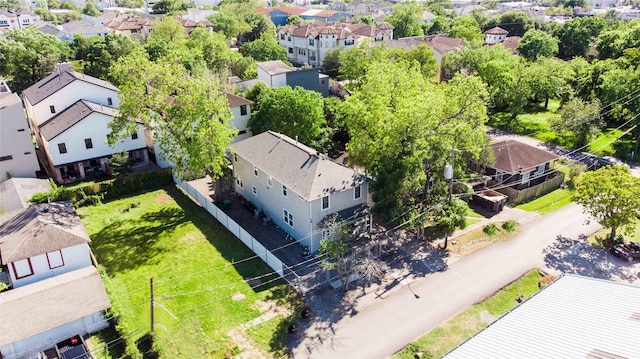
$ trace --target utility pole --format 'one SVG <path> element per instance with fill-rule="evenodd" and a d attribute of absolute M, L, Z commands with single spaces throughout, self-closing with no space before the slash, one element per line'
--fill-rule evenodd
<path fill-rule="evenodd" d="M 150 322 L 151 320 L 150 334 L 154 334 L 154 288 L 153 279 L 151 276 L 150 281 Z"/>
<path fill-rule="evenodd" d="M 454 167 L 455 151 L 454 145 L 452 143 L 451 156 L 451 164 L 445 164 L 444 175 L 445 179 L 449 181 L 449 186 L 447 198 L 447 204 L 450 205 L 452 200 L 453 182 Z M 442 248 L 446 249 L 447 247 L 449 234 L 445 232 L 444 247 Z"/>

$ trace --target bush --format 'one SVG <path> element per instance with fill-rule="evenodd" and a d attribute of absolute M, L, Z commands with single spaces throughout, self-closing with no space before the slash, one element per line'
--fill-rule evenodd
<path fill-rule="evenodd" d="M 483 231 L 486 234 L 490 236 L 492 236 L 498 233 L 499 230 L 495 223 L 488 223 L 488 224 L 484 226 Z"/>
<path fill-rule="evenodd" d="M 502 226 L 503 229 L 508 232 L 514 232 L 517 226 L 517 222 L 513 221 L 510 220 L 503 223 Z"/>

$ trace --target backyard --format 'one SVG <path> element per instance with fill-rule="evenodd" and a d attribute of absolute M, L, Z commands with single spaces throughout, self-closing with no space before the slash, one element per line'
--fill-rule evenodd
<path fill-rule="evenodd" d="M 117 323 L 118 334 L 108 331 L 91 339 L 99 358 L 116 358 L 122 356 L 122 347 L 118 348 L 117 335 L 126 338 L 128 354 L 142 352 L 147 357 L 202 357 L 223 358 L 240 351 L 228 334 L 231 330 L 261 315 L 269 302 L 289 307 L 287 312 L 295 312 L 289 303 L 298 303 L 298 298 L 278 276 L 204 210 L 178 189 L 172 186 L 164 189 L 106 203 L 100 206 L 82 207 L 78 211 L 92 240 L 90 245 L 100 265 L 106 273 L 105 284 L 113 306 L 111 314 Z M 150 336 L 150 278 L 154 279 L 155 327 L 154 335 Z M 267 339 L 270 344 L 261 346 L 266 351 L 280 354 L 284 350 L 283 343 Z M 108 351 L 97 350 L 116 338 Z M 276 325 L 270 328 L 276 332 L 287 329 Z M 270 338 L 274 333 L 263 333 L 259 335 Z M 262 338 L 252 333 L 255 341 L 260 342 Z"/>
<path fill-rule="evenodd" d="M 516 306 L 518 297 L 525 299 L 536 293 L 539 289 L 538 284 L 542 277 L 538 270 L 532 270 L 518 280 L 502 289 L 486 300 L 471 307 L 454 317 L 446 321 L 403 349 L 393 357 L 397 359 L 407 359 L 419 357 L 416 353 L 422 353 L 422 358 L 439 358 L 484 328 Z"/>

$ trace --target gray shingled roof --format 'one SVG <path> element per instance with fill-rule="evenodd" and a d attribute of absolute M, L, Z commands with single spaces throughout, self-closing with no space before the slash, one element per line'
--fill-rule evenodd
<path fill-rule="evenodd" d="M 51 190 L 51 185 L 48 179 L 26 178 L 17 178 L 15 177 L 0 183 L 0 212 L 4 211 L 9 212 L 18 210 L 29 207 L 28 200 L 37 192 L 46 192 Z"/>
<path fill-rule="evenodd" d="M 367 181 L 365 176 L 333 160 L 311 148 L 299 143 L 284 135 L 272 131 L 268 131 L 230 145 L 233 152 L 251 163 L 306 200 L 311 201 L 334 192 L 344 191 L 359 185 Z"/>
<path fill-rule="evenodd" d="M 90 266 L 0 293 L 0 334 L 0 347 L 44 332 L 107 309 L 111 306 L 100 276 L 95 267 Z"/>
<path fill-rule="evenodd" d="M 39 126 L 40 132 L 48 142 L 76 124 L 94 112 L 101 113 L 108 116 L 114 117 L 118 114 L 115 109 L 91 102 L 83 100 L 79 100 L 71 106 Z"/>
<path fill-rule="evenodd" d="M 69 84 L 77 80 L 82 81 L 116 91 L 118 91 L 118 88 L 107 82 L 72 70 L 70 64 L 60 64 L 56 71 L 23 91 L 23 95 L 27 98 L 32 105 L 34 105 L 42 101 Z"/>
<path fill-rule="evenodd" d="M 232 108 L 234 107 L 238 107 L 242 105 L 247 105 L 254 104 L 252 103 L 254 102 L 224 90 L 223 91 L 225 94 L 230 107 Z"/>
<path fill-rule="evenodd" d="M 558 156 L 552 153 L 518 141 L 512 140 L 493 142 L 491 146 L 495 155 L 495 164 L 491 167 L 510 173 L 514 173 L 521 169 L 531 169 L 545 163 L 549 162 L 558 158 Z"/>
<path fill-rule="evenodd" d="M 65 202 L 53 202 L 49 204 L 34 205 L 26 209 L 0 215 L 0 255 L 3 265 L 20 260 L 91 241 L 74 207 L 70 201 Z"/>
<path fill-rule="evenodd" d="M 545 288 L 441 358 L 446 359 L 547 358 L 578 359 L 623 359 L 640 358 L 640 287 L 629 284 L 572 275 L 565 275 Z"/>

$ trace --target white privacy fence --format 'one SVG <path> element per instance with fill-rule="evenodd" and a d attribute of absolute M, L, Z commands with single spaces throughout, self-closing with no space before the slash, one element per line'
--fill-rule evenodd
<path fill-rule="evenodd" d="M 193 198 L 225 227 L 239 239 L 278 274 L 283 277 L 283 263 L 272 253 L 268 250 L 236 222 L 226 214 L 218 207 L 207 199 L 207 196 L 197 191 L 192 185 L 185 181 L 182 181 L 174 177 L 174 181 L 186 192 Z"/>

